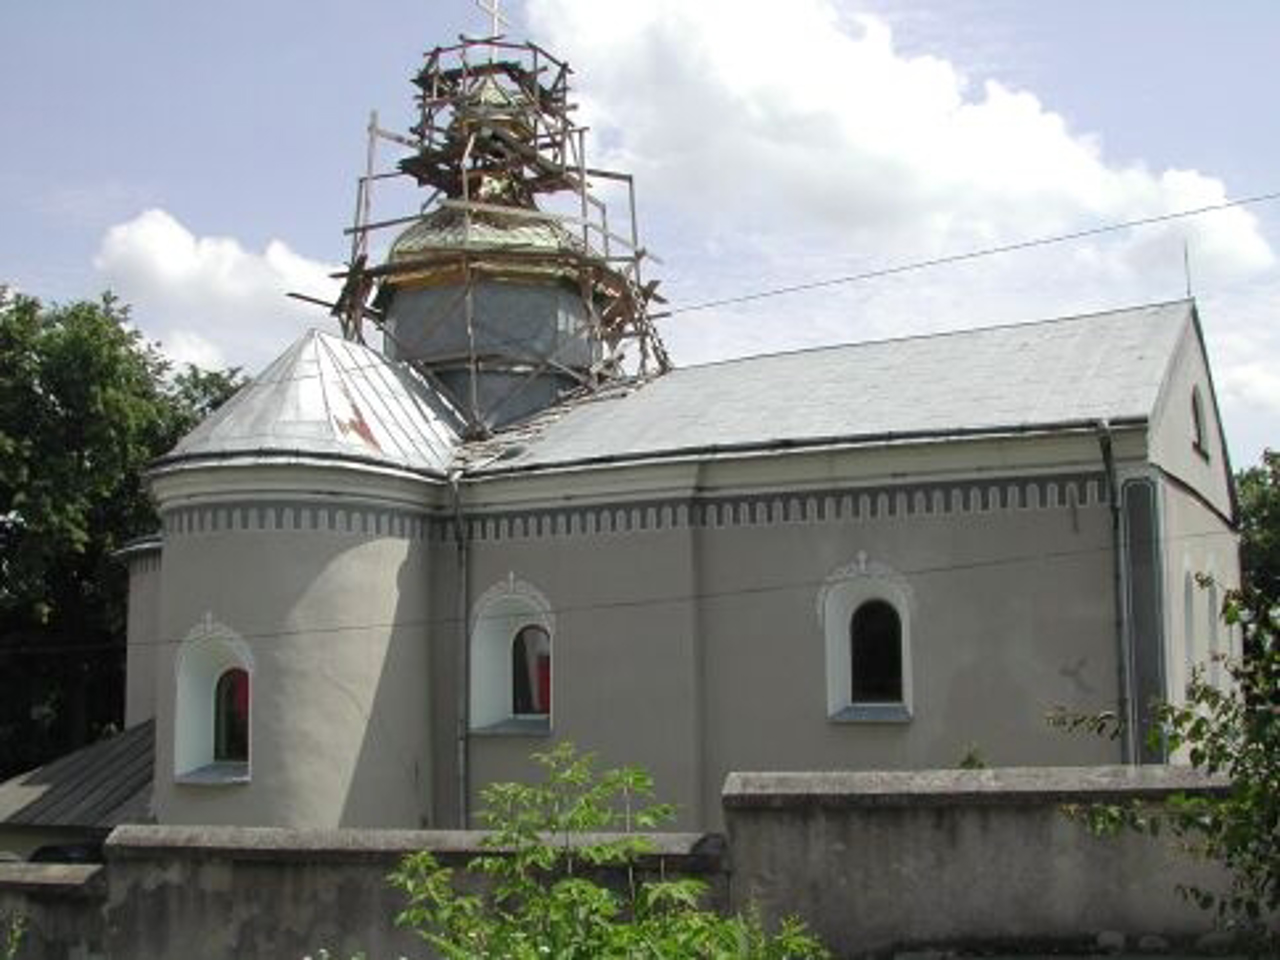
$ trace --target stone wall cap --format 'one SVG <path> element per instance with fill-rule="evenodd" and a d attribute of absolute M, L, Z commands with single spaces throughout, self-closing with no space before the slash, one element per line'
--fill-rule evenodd
<path fill-rule="evenodd" d="M 447 861 L 495 851 L 482 845 L 486 831 L 365 829 L 310 830 L 264 827 L 125 825 L 112 830 L 104 846 L 106 860 L 151 859 L 164 854 L 209 859 L 258 860 L 316 862 L 380 861 L 426 850 Z M 642 859 L 668 857 L 709 858 L 708 868 L 714 869 L 724 854 L 725 840 L 718 834 L 686 833 L 636 834 L 645 838 L 653 848 Z M 582 834 L 572 838 L 577 845 L 619 838 L 620 834 Z"/>
<path fill-rule="evenodd" d="M 74 864 L 11 862 L 1 862 L 0 867 L 0 893 L 11 892 L 21 892 L 42 895 L 94 898 L 104 896 L 106 891 L 104 867 L 100 864 Z"/>
<path fill-rule="evenodd" d="M 728 774 L 721 795 L 725 808 L 820 807 L 978 805 L 1015 805 L 1062 802 L 1112 801 L 1131 798 L 1159 799 L 1168 794 L 1185 791 L 1220 793 L 1230 789 L 1227 778 L 1208 776 L 1189 767 L 1173 766 L 1116 766 L 995 768 L 975 770 L 775 772 L 736 772 Z"/>

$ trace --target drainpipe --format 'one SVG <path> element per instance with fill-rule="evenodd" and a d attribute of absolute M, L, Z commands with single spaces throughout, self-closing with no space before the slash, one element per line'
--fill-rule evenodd
<path fill-rule="evenodd" d="M 1135 762 L 1134 719 L 1131 715 L 1130 683 L 1131 679 L 1129 640 L 1124 613 L 1126 606 L 1124 591 L 1121 514 L 1120 498 L 1113 449 L 1112 429 L 1108 420 L 1100 418 L 1095 425 L 1106 475 L 1112 532 L 1114 621 L 1117 655 L 1117 718 L 1122 725 L 1121 734 L 1122 762 L 1128 764 Z"/>
<path fill-rule="evenodd" d="M 466 829 L 469 821 L 469 759 L 468 755 L 470 654 L 469 587 L 469 557 L 468 544 L 460 497 L 460 471 L 450 471 L 448 478 L 454 525 L 458 578 L 457 601 L 458 634 L 460 638 L 460 648 L 457 660 L 455 741 L 458 788 L 459 829 Z"/>

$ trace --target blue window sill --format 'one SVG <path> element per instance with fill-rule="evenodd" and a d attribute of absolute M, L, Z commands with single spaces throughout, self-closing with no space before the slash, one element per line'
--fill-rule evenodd
<path fill-rule="evenodd" d="M 864 724 L 868 723 L 891 724 L 901 724 L 908 723 L 913 719 L 910 711 L 903 703 L 865 703 L 863 704 L 852 704 L 829 716 L 829 720 L 834 723 Z"/>
<path fill-rule="evenodd" d="M 249 763 L 242 761 L 216 761 L 175 776 L 178 784 L 201 786 L 223 786 L 250 783 Z"/>
<path fill-rule="evenodd" d="M 516 736 L 539 737 L 549 736 L 551 731 L 549 717 L 511 717 L 490 725 L 473 729 L 469 732 L 475 736 Z"/>

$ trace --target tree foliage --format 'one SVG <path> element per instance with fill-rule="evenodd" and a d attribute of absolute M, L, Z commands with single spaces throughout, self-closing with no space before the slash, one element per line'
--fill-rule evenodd
<path fill-rule="evenodd" d="M 555 957 L 560 960 L 731 957 L 753 960 L 825 957 L 829 955 L 798 921 L 787 920 L 776 933 L 768 933 L 758 915 L 725 917 L 702 906 L 707 885 L 693 879 L 647 880 L 638 877 L 637 861 L 653 847 L 638 831 L 653 829 L 670 820 L 673 808 L 652 803 L 653 778 L 635 767 L 596 772 L 593 757 L 562 743 L 546 753 L 533 754 L 547 776 L 540 784 L 498 783 L 484 788 L 482 820 L 490 829 L 482 843 L 493 852 L 472 858 L 463 879 L 424 852 L 407 857 L 391 881 L 408 895 L 409 905 L 397 920 L 417 931 L 441 956 L 455 960 L 478 957 L 513 960 Z M 602 875 L 611 873 L 618 882 L 604 882 Z"/>
<path fill-rule="evenodd" d="M 1237 473 L 1237 487 L 1241 541 L 1242 580 L 1272 605 L 1280 604 L 1280 452 L 1268 449 L 1262 455 L 1261 464 Z"/>
<path fill-rule="evenodd" d="M 130 540 L 153 531 L 158 521 L 140 480 L 145 464 L 168 449 L 205 414 L 240 385 L 238 371 L 212 373 L 189 367 L 176 374 L 160 351 L 128 326 L 128 310 L 108 294 L 99 301 L 52 305 L 0 289 L 0 776 L 24 769 L 90 740 L 121 717 L 126 581 L 124 568 L 111 554 Z"/>

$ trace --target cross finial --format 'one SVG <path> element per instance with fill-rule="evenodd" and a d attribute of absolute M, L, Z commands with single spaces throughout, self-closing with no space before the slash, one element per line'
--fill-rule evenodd
<path fill-rule="evenodd" d="M 509 26 L 509 22 L 500 10 L 501 0 L 474 0 L 477 7 L 482 11 L 490 16 L 491 22 L 490 36 L 496 36 L 500 34 L 503 28 Z"/>

